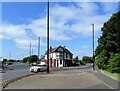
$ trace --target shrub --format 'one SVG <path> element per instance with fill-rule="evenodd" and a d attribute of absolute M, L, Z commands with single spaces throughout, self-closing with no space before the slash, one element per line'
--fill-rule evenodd
<path fill-rule="evenodd" d="M 97 64 L 99 69 L 106 70 L 108 68 L 107 63 L 107 57 L 105 56 L 105 52 L 104 51 L 102 52 L 97 56 L 96 60 L 96 64 Z"/>
<path fill-rule="evenodd" d="M 110 60 L 109 59 L 108 71 L 114 73 L 120 73 L 120 53 L 115 53 L 117 54 L 112 54 Z"/>

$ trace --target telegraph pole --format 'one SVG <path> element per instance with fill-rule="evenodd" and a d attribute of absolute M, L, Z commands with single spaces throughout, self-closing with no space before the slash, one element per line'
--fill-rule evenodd
<path fill-rule="evenodd" d="M 48 11 L 47 18 L 47 73 L 49 73 L 49 0 L 48 0 L 47 7 L 48 5 L 47 10 Z"/>
<path fill-rule="evenodd" d="M 30 49 L 29 54 L 31 57 L 31 41 L 30 44 Z"/>
<path fill-rule="evenodd" d="M 11 58 L 11 51 L 9 51 L 9 61 Z"/>
<path fill-rule="evenodd" d="M 92 29 L 93 41 L 93 70 L 95 70 L 95 62 L 94 49 L 94 24 L 92 24 Z"/>
<path fill-rule="evenodd" d="M 34 49 L 32 47 L 32 54 L 33 56 L 33 51 Z"/>
<path fill-rule="evenodd" d="M 40 51 L 40 37 L 38 37 L 38 59 L 39 61 Z"/>

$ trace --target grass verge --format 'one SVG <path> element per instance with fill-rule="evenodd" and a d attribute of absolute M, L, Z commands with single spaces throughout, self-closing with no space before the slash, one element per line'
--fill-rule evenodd
<path fill-rule="evenodd" d="M 120 82 L 120 73 L 118 76 L 118 73 L 111 73 L 107 71 L 101 70 L 100 71 L 101 73 L 113 79 L 118 81 L 119 80 Z"/>

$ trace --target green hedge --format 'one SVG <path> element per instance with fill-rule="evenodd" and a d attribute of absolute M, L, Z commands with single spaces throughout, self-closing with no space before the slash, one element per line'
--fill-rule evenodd
<path fill-rule="evenodd" d="M 114 73 L 120 73 L 120 53 L 115 53 L 117 54 L 112 54 L 110 60 L 109 59 L 108 71 Z"/>

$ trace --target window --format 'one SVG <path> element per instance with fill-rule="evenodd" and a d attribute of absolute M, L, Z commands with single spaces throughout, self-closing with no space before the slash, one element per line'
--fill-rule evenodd
<path fill-rule="evenodd" d="M 47 67 L 47 65 L 42 65 L 43 67 Z"/>
<path fill-rule="evenodd" d="M 56 55 L 56 57 L 59 57 L 59 55 Z"/>

